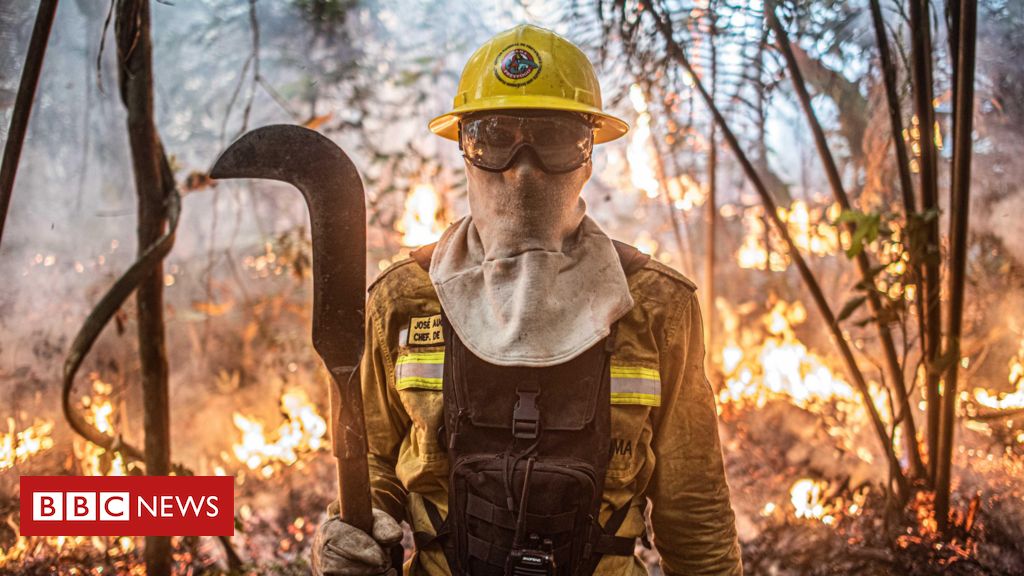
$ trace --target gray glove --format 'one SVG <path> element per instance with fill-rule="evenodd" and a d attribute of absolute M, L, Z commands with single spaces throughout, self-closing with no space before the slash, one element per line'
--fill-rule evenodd
<path fill-rule="evenodd" d="M 311 555 L 312 572 L 316 576 L 374 576 L 378 575 L 395 576 L 401 572 L 401 566 L 393 567 L 390 556 L 390 549 L 401 541 L 403 534 L 401 526 L 389 515 L 384 511 L 374 508 L 372 512 L 374 520 L 372 536 L 340 520 L 338 514 L 337 501 L 327 508 L 329 516 L 318 528 L 312 544 Z"/>

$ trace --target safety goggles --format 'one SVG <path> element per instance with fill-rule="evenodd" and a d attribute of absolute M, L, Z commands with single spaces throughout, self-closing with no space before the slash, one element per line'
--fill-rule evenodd
<path fill-rule="evenodd" d="M 557 174 L 574 170 L 590 160 L 593 144 L 593 125 L 581 116 L 549 113 L 541 115 L 524 113 L 508 114 L 489 112 L 485 114 L 469 116 L 460 121 L 459 143 L 464 157 L 475 166 L 488 171 L 500 172 L 509 168 L 520 150 L 525 146 L 529 146 L 540 161 L 544 171 Z"/>

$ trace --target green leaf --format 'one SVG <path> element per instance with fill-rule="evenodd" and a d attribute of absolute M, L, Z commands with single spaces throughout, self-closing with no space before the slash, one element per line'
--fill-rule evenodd
<path fill-rule="evenodd" d="M 866 246 L 878 238 L 879 224 L 879 219 L 868 219 L 857 224 L 851 238 L 851 247 L 845 252 L 849 258 L 853 258 L 860 254 Z"/>
<path fill-rule="evenodd" d="M 875 320 L 875 317 L 868 317 L 858 321 L 853 324 L 854 326 L 859 328 L 863 328 L 873 321 Z"/>
<path fill-rule="evenodd" d="M 836 225 L 847 223 L 857 224 L 864 218 L 864 214 L 855 210 L 843 210 L 833 223 Z"/>
<path fill-rule="evenodd" d="M 863 305 L 866 300 L 867 296 L 858 296 L 846 302 L 846 303 L 840 312 L 836 320 L 837 323 L 842 322 L 851 316 L 857 309 Z"/>
<path fill-rule="evenodd" d="M 881 213 L 866 213 L 855 210 L 843 210 L 835 221 L 835 225 L 848 224 L 853 228 L 850 247 L 846 251 L 847 257 L 852 259 L 860 254 L 866 246 L 878 238 L 880 233 L 882 217 Z"/>

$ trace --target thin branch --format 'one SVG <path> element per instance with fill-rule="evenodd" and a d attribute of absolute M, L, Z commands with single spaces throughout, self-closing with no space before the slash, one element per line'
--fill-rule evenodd
<path fill-rule="evenodd" d="M 63 371 L 61 399 L 63 412 L 71 428 L 87 441 L 113 453 L 120 454 L 126 461 L 140 463 L 144 462 L 144 455 L 141 450 L 128 443 L 119 435 L 110 436 L 101 432 L 81 416 L 73 407 L 71 399 L 76 374 L 101 332 L 139 285 L 166 256 L 173 249 L 181 208 L 181 199 L 176 190 L 168 199 L 166 210 L 169 221 L 167 231 L 152 244 L 145 249 L 137 259 L 108 290 L 94 307 L 77 333 L 65 360 Z M 228 537 L 218 537 L 228 558 L 229 566 L 235 571 L 243 564 Z M 171 466 L 178 475 L 194 475 L 193 471 L 184 465 L 176 463 Z"/>
<path fill-rule="evenodd" d="M 101 94 L 105 94 L 103 87 L 101 72 L 102 72 L 102 57 L 104 53 L 107 34 L 113 16 L 116 0 L 110 0 L 107 14 L 101 30 L 99 49 L 97 54 L 95 70 L 96 70 L 96 82 L 98 89 Z"/>
<path fill-rule="evenodd" d="M 660 140 L 656 132 L 652 121 L 650 128 L 650 139 L 654 154 L 654 159 L 656 171 L 656 177 L 666 211 L 666 215 L 672 228 L 681 262 L 683 263 L 684 273 L 689 274 L 693 273 L 692 254 L 692 244 L 689 240 L 689 231 L 684 232 L 670 194 L 664 162 L 664 152 L 660 144 Z M 644 83 L 645 101 L 651 102 L 651 88 L 649 83 Z"/>
<path fill-rule="evenodd" d="M 48 41 L 57 7 L 57 0 L 42 0 L 39 6 L 23 69 L 4 148 L 2 163 L 0 167 L 0 242 L 2 242 L 4 228 L 21 153 Z"/>
<path fill-rule="evenodd" d="M 260 31 L 259 22 L 256 9 L 256 0 L 249 0 L 249 17 L 250 21 L 253 65 L 253 77 L 248 98 L 243 114 L 242 126 L 240 130 L 239 134 L 246 132 L 258 82 L 261 77 L 260 68 L 260 57 L 259 53 L 260 41 Z"/>

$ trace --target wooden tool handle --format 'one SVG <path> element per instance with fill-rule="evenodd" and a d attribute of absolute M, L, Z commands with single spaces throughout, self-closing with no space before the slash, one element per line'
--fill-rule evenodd
<path fill-rule="evenodd" d="M 339 513 L 342 521 L 372 535 L 373 521 L 370 493 L 365 424 L 358 366 L 332 373 L 331 392 L 331 410 L 334 454 L 337 458 Z"/>

